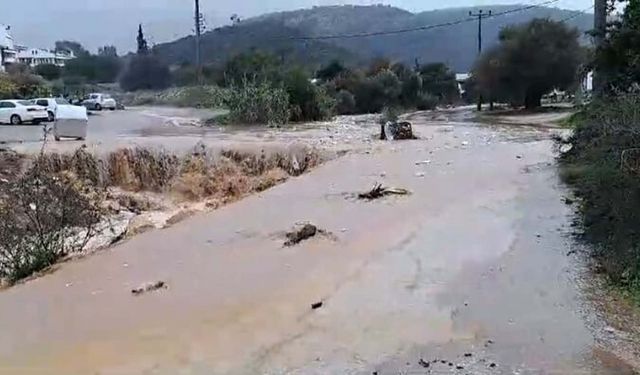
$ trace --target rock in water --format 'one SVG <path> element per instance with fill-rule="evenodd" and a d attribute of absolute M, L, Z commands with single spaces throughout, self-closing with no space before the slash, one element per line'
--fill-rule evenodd
<path fill-rule="evenodd" d="M 398 140 L 411 139 L 415 139 L 417 138 L 413 135 L 411 123 L 406 121 L 402 121 L 400 122 L 388 122 L 381 127 L 381 134 L 380 138 L 383 140 Z"/>

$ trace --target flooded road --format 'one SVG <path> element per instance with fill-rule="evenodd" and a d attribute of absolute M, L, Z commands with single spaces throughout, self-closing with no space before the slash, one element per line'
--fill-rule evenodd
<path fill-rule="evenodd" d="M 569 373 L 630 374 L 631 369 L 597 343 L 591 328 L 594 315 L 577 285 L 581 264 L 566 253 L 573 248 L 569 236 L 570 208 L 563 203 L 564 188 L 559 184 L 550 137 L 545 129 L 494 129 L 466 123 L 443 123 L 416 114 L 412 119 L 419 140 L 389 143 L 372 142 L 305 175 L 211 213 L 197 215 L 165 230 L 148 232 L 94 256 L 60 265 L 55 272 L 0 292 L 0 374 L 382 374 L 415 373 L 532 374 Z M 334 234 L 305 241 L 293 247 L 283 247 L 283 232 L 307 220 Z M 411 190 L 412 194 L 366 202 L 352 199 L 352 193 L 369 190 L 375 182 Z M 134 297 L 130 291 L 144 282 L 163 280 L 169 287 Z M 371 140 L 378 126 L 372 123 L 367 138 Z M 311 305 L 321 301 L 322 307 L 312 310 Z"/>

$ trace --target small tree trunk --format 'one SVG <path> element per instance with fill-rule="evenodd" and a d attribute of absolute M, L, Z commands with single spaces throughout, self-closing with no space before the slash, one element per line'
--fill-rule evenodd
<path fill-rule="evenodd" d="M 541 106 L 541 101 L 542 95 L 537 93 L 527 92 L 526 96 L 525 97 L 525 108 L 528 109 L 533 109 L 537 108 Z"/>

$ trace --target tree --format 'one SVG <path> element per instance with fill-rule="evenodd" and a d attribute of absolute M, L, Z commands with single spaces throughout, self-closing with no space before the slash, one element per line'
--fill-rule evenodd
<path fill-rule="evenodd" d="M 62 41 L 55 41 L 55 51 L 59 52 L 64 51 L 73 53 L 77 57 L 89 55 L 89 52 L 79 43 L 75 41 L 64 40 Z"/>
<path fill-rule="evenodd" d="M 86 55 L 68 61 L 65 66 L 62 74 L 66 77 L 83 77 L 87 82 L 96 83 L 108 83 L 115 82 L 117 79 L 121 70 L 121 61 L 116 57 L 92 55 Z"/>
<path fill-rule="evenodd" d="M 0 99 L 10 99 L 15 97 L 17 91 L 17 87 L 11 79 L 9 75 L 5 73 L 0 73 Z"/>
<path fill-rule="evenodd" d="M 332 60 L 330 63 L 324 66 L 316 72 L 316 78 L 324 81 L 328 81 L 333 79 L 340 74 L 346 70 L 340 61 L 336 60 Z"/>
<path fill-rule="evenodd" d="M 143 89 L 150 90 L 156 90 L 163 89 L 169 86 L 171 82 L 171 74 L 168 65 L 165 64 L 155 56 L 150 54 L 140 54 L 132 57 L 125 71 L 120 80 L 120 84 L 121 88 L 127 91 L 134 91 Z"/>
<path fill-rule="evenodd" d="M 143 32 L 142 26 L 140 23 L 139 26 L 137 38 L 137 52 L 139 55 L 143 55 L 148 53 L 149 51 L 148 45 Z"/>
<path fill-rule="evenodd" d="M 628 1 L 620 21 L 610 23 L 608 33 L 603 46 L 596 51 L 595 63 L 596 73 L 602 75 L 601 77 L 606 84 L 605 91 L 612 91 L 620 90 L 625 91 L 633 85 L 640 83 L 640 5 L 638 1 Z"/>
<path fill-rule="evenodd" d="M 118 57 L 118 55 L 116 47 L 112 45 L 106 45 L 102 47 L 99 47 L 98 51 L 98 55 L 100 56 L 107 57 Z"/>
<path fill-rule="evenodd" d="M 435 96 L 441 101 L 448 102 L 452 102 L 459 97 L 459 93 L 455 74 L 450 70 L 446 64 L 442 63 L 431 63 L 420 66 L 419 71 L 422 82 L 422 91 Z"/>
<path fill-rule="evenodd" d="M 55 80 L 61 77 L 62 70 L 59 66 L 52 64 L 43 64 L 36 66 L 34 70 L 35 74 L 39 75 L 45 79 L 50 81 Z"/>
<path fill-rule="evenodd" d="M 7 69 L 9 80 L 13 83 L 17 95 L 22 98 L 27 98 L 35 96 L 41 96 L 38 94 L 46 94 L 47 88 L 43 79 L 31 72 L 28 66 L 21 64 L 12 64 Z"/>
<path fill-rule="evenodd" d="M 583 59 L 584 51 L 578 41 L 579 33 L 577 29 L 568 27 L 565 23 L 542 19 L 535 19 L 525 24 L 507 27 L 500 32 L 498 45 L 479 60 L 474 69 L 473 74 L 479 86 L 478 92 L 490 92 L 494 96 L 500 95 L 514 104 L 524 104 L 527 109 L 539 107 L 543 95 L 554 89 L 564 90 L 571 86 L 577 77 L 577 71 Z"/>
<path fill-rule="evenodd" d="M 223 69 L 224 73 L 224 81 L 220 84 L 239 84 L 246 80 L 257 81 L 278 81 L 282 80 L 282 70 L 277 57 L 271 54 L 258 51 L 243 53 L 239 54 L 228 60 Z"/>

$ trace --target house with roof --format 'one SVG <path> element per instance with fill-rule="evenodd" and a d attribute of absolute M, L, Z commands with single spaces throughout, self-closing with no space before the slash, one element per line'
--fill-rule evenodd
<path fill-rule="evenodd" d="M 17 62 L 31 67 L 35 67 L 39 65 L 48 64 L 64 67 L 68 60 L 75 58 L 72 52 L 68 51 L 54 51 L 38 48 L 29 48 L 21 46 L 16 46 L 17 56 Z"/>
<path fill-rule="evenodd" d="M 55 51 L 39 48 L 31 48 L 15 44 L 14 40 L 10 33 L 10 27 L 6 25 L 0 24 L 0 72 L 5 71 L 7 66 L 17 63 L 24 64 L 33 68 L 39 65 L 48 64 L 64 67 L 67 62 L 75 57 L 72 51 Z"/>

